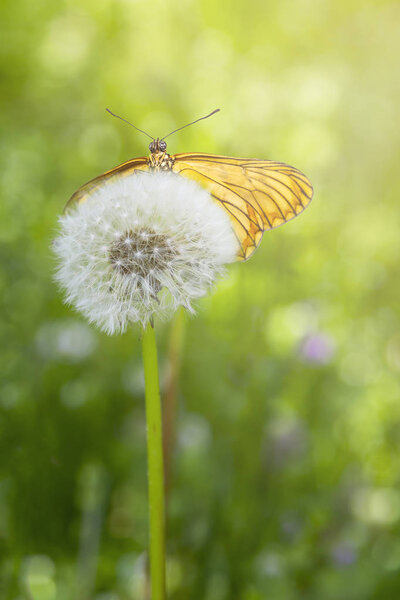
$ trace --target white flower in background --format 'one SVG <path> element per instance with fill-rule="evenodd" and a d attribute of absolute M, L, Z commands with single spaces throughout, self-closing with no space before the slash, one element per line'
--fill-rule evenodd
<path fill-rule="evenodd" d="M 154 316 L 168 316 L 181 305 L 193 312 L 193 301 L 205 295 L 218 276 L 224 272 L 223 265 L 235 259 L 238 247 L 229 218 L 223 209 L 213 202 L 208 192 L 196 183 L 171 173 L 131 174 L 110 182 L 91 194 L 87 201 L 74 207 L 60 218 L 61 230 L 53 245 L 59 262 L 56 278 L 66 292 L 66 301 L 72 304 L 91 321 L 110 334 L 124 332 L 130 323 L 139 322 L 144 326 Z"/>

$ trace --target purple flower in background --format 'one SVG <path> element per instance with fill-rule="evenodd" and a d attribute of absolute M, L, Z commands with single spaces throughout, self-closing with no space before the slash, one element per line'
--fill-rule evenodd
<path fill-rule="evenodd" d="M 324 365 L 329 363 L 332 359 L 335 352 L 335 345 L 333 340 L 329 335 L 322 333 L 314 333 L 306 336 L 302 341 L 300 345 L 300 355 L 303 361 L 317 365 Z"/>
<path fill-rule="evenodd" d="M 345 567 L 350 565 L 355 562 L 357 557 L 355 549 L 348 544 L 342 543 L 337 545 L 332 549 L 331 556 L 333 562 L 336 566 L 341 567 Z"/>

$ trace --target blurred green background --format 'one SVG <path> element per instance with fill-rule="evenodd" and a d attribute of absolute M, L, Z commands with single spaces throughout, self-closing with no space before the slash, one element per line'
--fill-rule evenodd
<path fill-rule="evenodd" d="M 8 600 L 144 600 L 147 533 L 145 428 L 142 372 L 138 329 L 114 339 L 99 333 L 65 305 L 53 281 L 54 261 L 50 248 L 60 212 L 72 192 L 89 179 L 127 159 L 147 153 L 148 139 L 104 113 L 107 106 L 157 136 L 219 107 L 223 112 L 169 138 L 169 152 L 199 151 L 282 160 L 305 171 L 315 186 L 314 202 L 300 218 L 268 234 L 250 262 L 233 265 L 212 296 L 198 303 L 198 317 L 186 319 L 168 505 L 168 579 L 170 600 L 363 600 L 400 598 L 400 441 L 399 202 L 400 4 L 394 1 L 334 0 L 254 0 L 227 2 L 220 0 L 67 0 L 1 1 L 1 210 L 0 565 L 0 598 Z M 168 379 L 172 324 L 157 323 L 162 379 Z"/>

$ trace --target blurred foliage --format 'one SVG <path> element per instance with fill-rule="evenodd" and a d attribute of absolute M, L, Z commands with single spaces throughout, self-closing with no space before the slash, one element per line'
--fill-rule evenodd
<path fill-rule="evenodd" d="M 171 600 L 338 600 L 368 600 L 400 597 L 400 410 L 399 232 L 400 84 L 398 69 L 400 12 L 399 2 L 380 0 L 261 0 L 226 2 L 219 0 L 67 0 L 1 1 L 1 185 L 0 226 L 1 257 L 0 520 L 0 597 L 9 600 L 143 600 L 147 537 L 145 427 L 141 360 L 137 329 L 117 339 L 100 335 L 65 305 L 52 280 L 54 265 L 50 247 L 58 216 L 71 193 L 84 182 L 124 160 L 147 153 L 147 138 L 105 114 L 106 105 L 157 136 L 220 106 L 221 114 L 170 137 L 169 152 L 200 151 L 282 160 L 305 171 L 315 186 L 315 201 L 299 219 L 267 235 L 249 263 L 233 265 L 213 295 L 198 304 L 198 317 L 187 319 L 168 510 L 168 575 Z M 170 324 L 158 324 L 161 366 L 165 373 Z"/>

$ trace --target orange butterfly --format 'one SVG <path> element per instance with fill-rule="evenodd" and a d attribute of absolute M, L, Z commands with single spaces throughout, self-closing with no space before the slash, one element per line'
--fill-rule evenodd
<path fill-rule="evenodd" d="M 152 139 L 149 156 L 132 159 L 91 180 L 76 191 L 66 205 L 66 210 L 76 203 L 84 203 L 93 192 L 107 182 L 137 172 L 171 171 L 194 180 L 208 190 L 214 200 L 221 204 L 231 218 L 233 229 L 240 245 L 238 260 L 247 260 L 253 253 L 261 241 L 264 231 L 275 228 L 294 218 L 304 210 L 312 199 L 313 189 L 309 180 L 300 170 L 283 163 L 267 160 L 239 158 L 201 153 L 187 153 L 171 155 L 166 152 L 167 145 L 164 138 L 154 138 L 117 115 L 106 109 L 111 114 L 128 123 Z M 218 109 L 192 123 L 207 118 L 219 110 Z M 183 128 L 172 131 L 169 135 Z"/>

